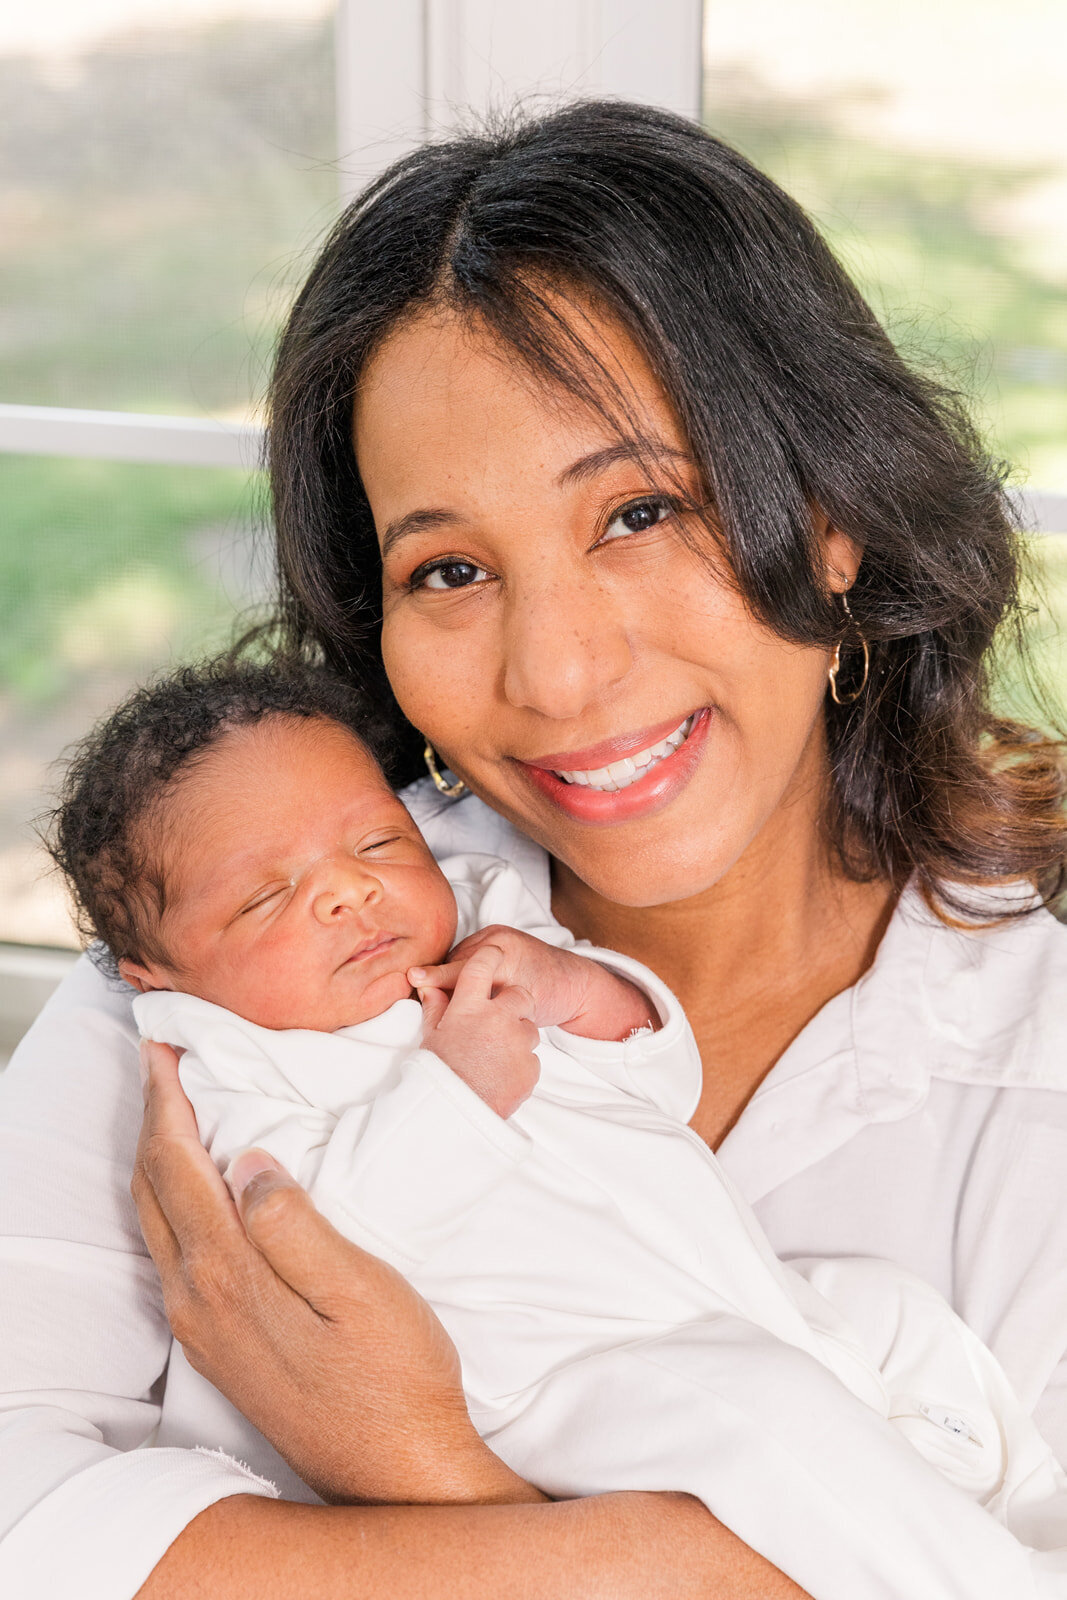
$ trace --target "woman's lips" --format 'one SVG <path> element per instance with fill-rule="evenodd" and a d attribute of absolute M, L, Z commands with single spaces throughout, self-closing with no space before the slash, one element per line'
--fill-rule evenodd
<path fill-rule="evenodd" d="M 711 721 L 711 709 L 705 706 L 692 715 L 692 726 L 684 742 L 670 754 L 658 760 L 640 777 L 614 792 L 567 781 L 557 776 L 557 770 L 589 771 L 640 753 L 675 731 L 679 724 L 673 721 L 641 733 L 579 751 L 562 753 L 558 757 L 538 758 L 537 762 L 516 762 L 536 788 L 573 819 L 591 823 L 614 823 L 645 815 L 666 805 L 687 783 L 700 759 Z M 559 762 L 555 770 L 546 765 L 546 761 Z"/>
<path fill-rule="evenodd" d="M 541 756 L 523 761 L 522 765 L 558 772 L 579 770 L 590 771 L 602 768 L 651 748 L 673 732 L 688 718 L 675 717 L 629 734 L 618 736 L 589 747 Z"/>

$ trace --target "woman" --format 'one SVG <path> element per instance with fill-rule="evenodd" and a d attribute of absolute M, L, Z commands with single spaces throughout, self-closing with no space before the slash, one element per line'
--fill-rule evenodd
<path fill-rule="evenodd" d="M 289 638 L 370 684 L 395 716 L 403 778 L 414 778 L 424 744 L 436 781 L 466 797 L 411 801 L 434 846 L 507 853 L 575 932 L 643 959 L 679 993 L 701 1045 L 706 1085 L 691 1126 L 717 1150 L 783 1255 L 888 1255 L 933 1281 L 994 1349 L 1054 1443 L 1067 1450 L 1062 1359 L 1067 1346 L 1067 1115 L 1058 984 L 1067 976 L 1067 939 L 1039 902 L 1057 889 L 1066 851 L 1060 748 L 989 714 L 985 663 L 996 629 L 1015 614 L 1016 555 L 998 481 L 948 397 L 907 371 L 798 208 L 740 158 L 687 124 L 644 108 L 590 104 L 501 135 L 421 151 L 391 171 L 340 222 L 295 309 L 280 351 L 273 396 L 272 463 Z M 126 1004 L 83 970 L 55 1000 L 5 1081 L 2 1128 L 22 1130 L 4 1201 L 6 1231 L 33 1237 L 8 1251 L 15 1338 L 8 1441 L 25 1515 L 6 1545 L 59 1574 L 101 1560 L 100 1595 L 276 1594 L 797 1596 L 801 1591 L 689 1500 L 638 1494 L 547 1506 L 473 1434 L 444 1334 L 400 1280 L 332 1235 L 270 1162 L 244 1157 L 239 1217 L 201 1149 L 168 1052 L 155 1048 L 135 1192 L 175 1333 L 157 1451 L 120 1456 L 151 1427 L 169 1331 L 119 1190 L 135 1125 L 123 1076 Z M 211 1438 L 283 1484 L 281 1504 L 234 1464 L 175 1448 Z M 950 1527 L 928 1593 L 952 1594 Z M 61 1299 L 76 1315 L 65 1345 L 53 1323 Z M 301 1477 L 335 1506 L 298 1505 Z M 975 914 L 996 932 L 954 929 Z"/>

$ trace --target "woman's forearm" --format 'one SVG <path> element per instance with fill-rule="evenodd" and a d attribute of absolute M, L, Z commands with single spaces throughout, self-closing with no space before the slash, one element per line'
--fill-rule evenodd
<path fill-rule="evenodd" d="M 806 1600 L 802 1592 L 686 1495 L 632 1493 L 547 1503 L 478 1439 L 465 1409 L 456 1352 L 432 1312 L 399 1275 L 334 1232 L 292 1182 L 239 1184 L 240 1221 L 198 1136 L 195 1117 L 179 1086 L 174 1053 L 157 1049 L 135 1184 L 146 1238 L 163 1275 L 168 1314 L 202 1370 L 282 1452 L 308 1482 L 318 1476 L 325 1499 L 432 1500 L 439 1503 L 307 1506 L 241 1494 L 218 1502 L 197 1516 L 168 1549 L 138 1593 L 144 1600 L 290 1600 L 303 1593 L 331 1600 L 627 1600 Z M 332 1458 L 330 1440 L 349 1446 Z"/>
<path fill-rule="evenodd" d="M 553 1503 L 494 1505 L 316 1507 L 239 1495 L 216 1503 L 198 1516 L 168 1550 L 139 1592 L 136 1600 L 214 1600 L 222 1592 L 231 1600 L 290 1600 L 298 1593 L 326 1600 L 498 1600 L 504 1593 L 512 1600 L 632 1600 L 807 1600 L 802 1590 L 747 1547 L 688 1496 L 629 1493 Z"/>

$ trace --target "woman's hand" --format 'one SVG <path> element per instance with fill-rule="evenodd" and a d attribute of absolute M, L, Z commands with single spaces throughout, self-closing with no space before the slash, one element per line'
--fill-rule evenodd
<path fill-rule="evenodd" d="M 159 1271 L 170 1325 L 190 1361 L 265 1435 L 305 1482 L 327 1501 L 466 1502 L 539 1500 L 543 1498 L 495 1457 L 478 1437 L 467 1413 L 456 1350 L 430 1307 L 395 1269 L 349 1242 L 318 1214 L 302 1189 L 265 1152 L 245 1152 L 233 1166 L 236 1205 L 198 1136 L 195 1115 L 179 1084 L 175 1051 L 146 1042 L 146 1110 L 131 1187 L 146 1242 Z"/>

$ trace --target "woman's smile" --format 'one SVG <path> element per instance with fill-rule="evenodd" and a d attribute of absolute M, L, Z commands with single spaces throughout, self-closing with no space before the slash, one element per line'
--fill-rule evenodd
<path fill-rule="evenodd" d="M 633 819 L 663 808 L 687 784 L 701 758 L 712 717 L 711 707 L 703 707 L 663 733 L 660 727 L 635 736 L 625 736 L 594 747 L 516 763 L 539 792 L 577 821 L 606 824 Z"/>

